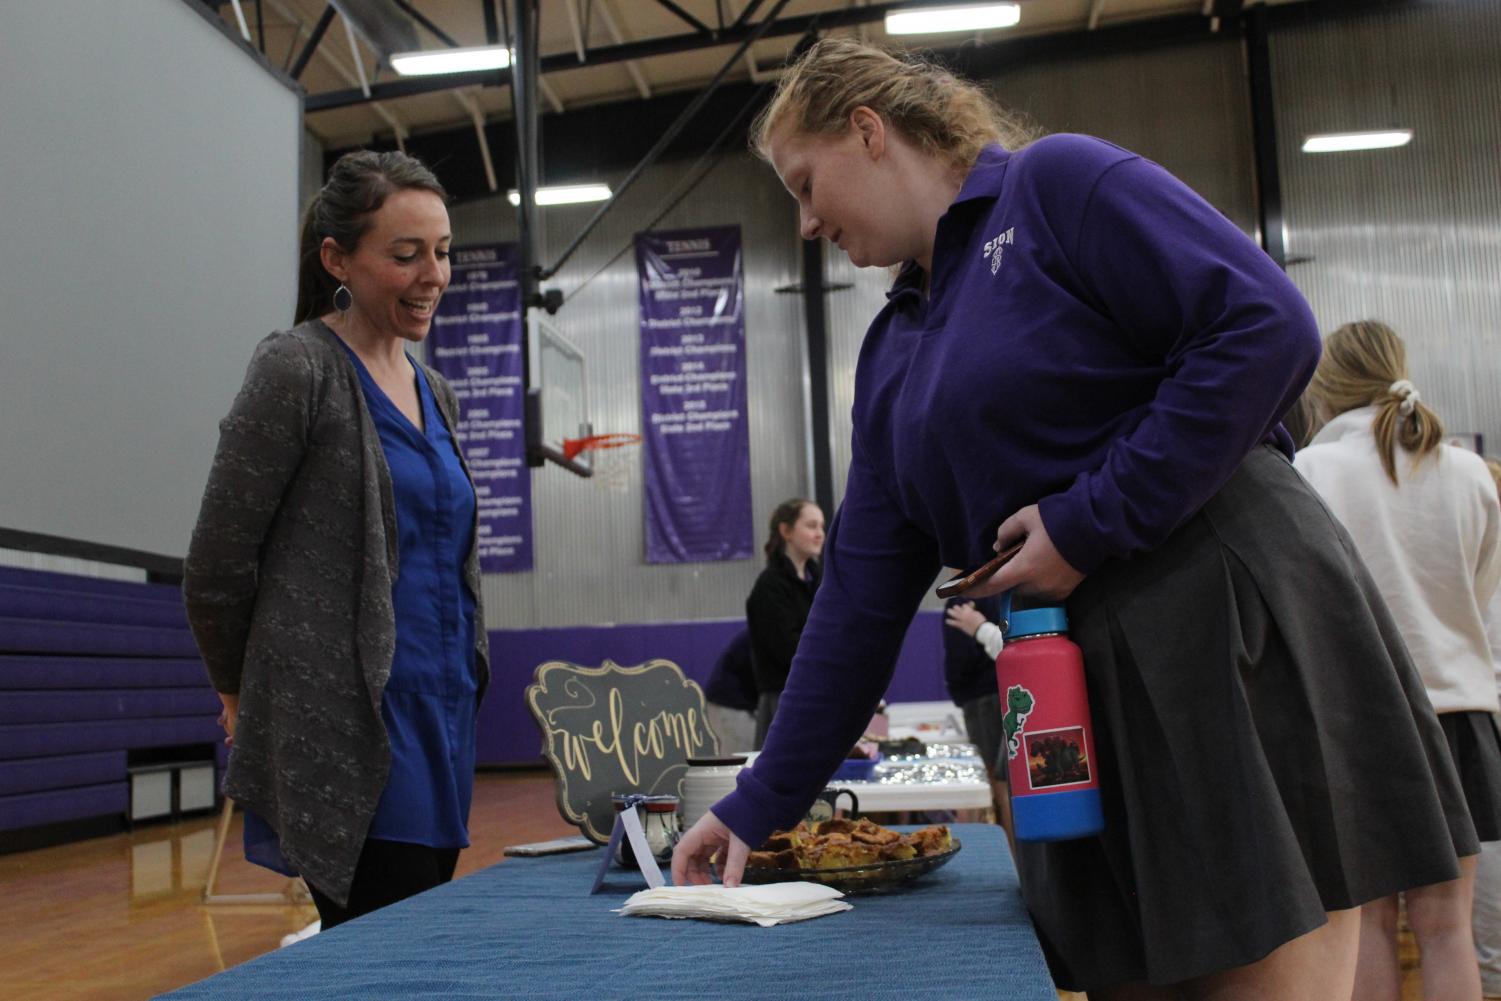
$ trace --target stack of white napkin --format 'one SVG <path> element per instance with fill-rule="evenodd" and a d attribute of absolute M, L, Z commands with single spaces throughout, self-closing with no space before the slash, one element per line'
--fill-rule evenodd
<path fill-rule="evenodd" d="M 808 882 L 786 882 L 762 885 L 745 885 L 729 888 L 714 884 L 679 887 L 666 886 L 640 891 L 632 895 L 617 912 L 628 916 L 633 915 L 752 922 L 764 927 L 804 920 L 850 909 L 852 905 L 840 899 L 844 893 L 830 887 Z"/>

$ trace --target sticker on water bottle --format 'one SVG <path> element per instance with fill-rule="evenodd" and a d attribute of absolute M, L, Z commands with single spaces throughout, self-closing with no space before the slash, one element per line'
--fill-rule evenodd
<path fill-rule="evenodd" d="M 1080 726 L 1024 733 L 1029 785 L 1033 790 L 1091 783 L 1090 766 L 1086 749 L 1085 730 Z"/>
<path fill-rule="evenodd" d="M 1008 761 L 1016 757 L 1020 748 L 1020 737 L 1027 717 L 1035 707 L 1035 698 L 1029 690 L 1019 685 L 1012 685 L 1007 690 L 1007 711 L 1003 717 L 1003 729 L 1007 744 L 1007 755 Z"/>

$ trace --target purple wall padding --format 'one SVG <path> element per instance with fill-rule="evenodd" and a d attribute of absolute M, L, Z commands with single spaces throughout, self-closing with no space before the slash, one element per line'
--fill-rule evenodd
<path fill-rule="evenodd" d="M 0 762 L 0 796 L 16 795 L 22 793 L 60 789 L 121 781 L 127 774 L 127 751 L 120 750 Z"/>
<path fill-rule="evenodd" d="M 174 585 L 127 581 L 13 567 L 0 567 L 0 585 L 67 590 L 119 596 L 124 598 L 153 600 L 182 605 L 181 589 Z"/>
<path fill-rule="evenodd" d="M 477 759 L 480 766 L 541 762 L 541 734 L 525 703 L 524 693 L 538 665 L 554 659 L 593 667 L 608 659 L 625 667 L 660 658 L 676 662 L 688 677 L 703 685 L 718 656 L 736 632 L 744 627 L 744 620 L 710 620 L 648 625 L 591 626 L 522 630 L 493 630 L 489 633 L 492 663 L 492 681 L 479 715 Z M 927 701 L 947 698 L 942 676 L 941 612 L 921 612 L 908 632 L 887 697 L 888 701 Z"/>
<path fill-rule="evenodd" d="M 190 631 L 185 627 L 180 629 L 112 624 L 98 625 L 89 623 L 42 621 L 0 617 L 0 650 L 11 653 L 91 654 L 105 656 L 196 657 L 197 651 Z"/>
<path fill-rule="evenodd" d="M 188 624 L 184 607 L 180 601 L 166 601 L 54 588 L 24 587 L 0 585 L 0 617 L 11 618 L 154 626 L 186 629 Z"/>
<path fill-rule="evenodd" d="M 210 716 L 104 722 L 0 725 L 0 760 L 122 749 L 134 749 L 195 743 L 213 743 L 223 740 L 223 731 L 216 723 L 216 716 Z"/>
<path fill-rule="evenodd" d="M 0 797 L 0 830 L 13 830 L 45 824 L 116 814 L 124 814 L 128 810 L 129 792 L 128 780 L 105 784 L 15 796 Z"/>
<path fill-rule="evenodd" d="M 0 568 L 0 831 L 124 813 L 128 802 L 127 758 L 129 750 L 223 741 L 216 719 L 220 709 L 188 629 L 179 590 L 173 586 L 109 580 L 15 568 Z"/>
<path fill-rule="evenodd" d="M 217 717 L 222 707 L 220 700 L 205 681 L 195 688 L 112 690 L 49 691 L 36 692 L 12 691 L 0 696 L 0 724 L 14 724 L 200 716 Z"/>
<path fill-rule="evenodd" d="M 210 686 L 206 672 L 199 658 L 167 659 L 0 655 L 0 692 L 7 690 L 187 687 Z"/>

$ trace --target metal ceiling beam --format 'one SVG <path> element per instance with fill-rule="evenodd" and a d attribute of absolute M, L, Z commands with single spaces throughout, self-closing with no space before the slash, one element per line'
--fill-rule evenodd
<path fill-rule="evenodd" d="M 382 104 L 377 101 L 369 103 L 371 108 L 391 129 L 399 149 L 405 150 L 405 141 L 410 132 L 404 121 Z M 315 54 L 346 82 L 353 83 L 357 82 L 356 74 L 327 50 L 316 46 L 309 46 L 306 52 L 310 56 Z M 270 0 L 270 6 L 290 23 L 304 27 L 300 14 L 288 8 L 279 0 Z M 331 3 L 320 19 L 321 24 L 325 17 L 331 24 L 333 7 Z M 328 25 L 324 24 L 323 31 L 327 30 Z"/>
<path fill-rule="evenodd" d="M 1247 29 L 1244 43 L 1246 52 L 1254 155 L 1259 237 L 1263 249 L 1274 262 L 1285 270 L 1288 262 L 1284 234 L 1285 223 L 1282 201 L 1269 45 L 1269 33 L 1266 6 L 1259 4 L 1247 11 Z"/>
<path fill-rule="evenodd" d="M 563 102 L 553 87 L 547 83 L 545 79 L 538 78 L 538 90 L 552 108 L 555 113 L 561 114 L 566 110 Z"/>
<path fill-rule="evenodd" d="M 304 27 L 299 23 L 293 25 L 293 31 L 286 54 L 281 65 L 283 74 L 287 73 L 299 51 L 303 40 Z"/>
<path fill-rule="evenodd" d="M 1101 26 L 1095 31 L 1082 30 L 994 41 L 981 47 L 968 46 L 944 52 L 944 57 L 964 73 L 983 73 L 1020 58 L 1043 57 L 1059 53 L 1080 51 L 1083 47 L 1105 51 L 1124 51 L 1211 35 L 1209 14 L 1217 0 L 1205 0 L 1206 14 L 1175 14 L 1153 19 Z M 728 27 L 714 38 L 695 33 L 630 42 L 586 50 L 586 67 L 738 44 L 764 26 L 763 39 L 872 23 L 883 19 L 888 11 L 913 7 L 913 0 L 885 0 L 870 5 L 777 19 L 775 23 Z M 371 85 L 373 99 L 390 99 L 471 86 L 508 86 L 511 80 L 510 70 L 492 70 L 438 77 L 410 78 Z M 359 89 L 308 95 L 304 109 L 309 113 L 361 104 L 367 100 Z M 1322 3 L 1302 3 L 1270 8 L 1267 15 L 1275 20 L 1285 15 L 1334 16 L 1347 6 Z M 540 58 L 540 73 L 581 68 L 575 50 Z M 1346 0 L 1351 7 L 1374 7 L 1392 0 Z M 1236 30 L 1258 3 L 1229 23 Z M 740 19 L 759 7 L 759 0 L 751 0 Z"/>
<path fill-rule="evenodd" d="M 500 27 L 494 0 L 480 0 L 484 20 L 486 28 L 486 44 L 492 46 L 500 44 Z"/>
<path fill-rule="evenodd" d="M 512 14 L 508 28 L 512 36 L 507 40 L 514 54 L 512 100 L 516 147 L 518 250 L 518 278 L 523 324 L 537 294 L 537 266 L 539 262 L 535 193 L 540 181 L 540 140 L 536 96 L 536 83 L 539 78 L 538 25 L 539 10 L 534 5 L 537 0 L 508 0 Z M 529 465 L 535 457 L 529 456 Z"/>
<path fill-rule="evenodd" d="M 252 41 L 250 33 L 241 4 L 241 0 L 231 0 L 233 11 L 241 34 L 244 40 L 248 43 Z"/>
<path fill-rule="evenodd" d="M 752 83 L 758 84 L 775 79 L 780 75 L 780 68 L 763 73 L 756 64 L 754 52 L 747 48 L 744 58 L 749 77 Z M 740 15 L 737 11 L 740 0 L 727 0 L 731 15 L 737 20 L 732 23 L 738 23 Z M 751 0 L 753 8 L 760 0 Z"/>
<path fill-rule="evenodd" d="M 543 281 L 556 274 L 613 206 L 638 178 L 645 169 L 654 163 L 709 99 L 732 67 L 767 30 L 774 26 L 778 15 L 790 0 L 777 0 L 776 4 L 761 23 L 747 36 L 714 77 L 699 93 L 678 118 L 660 137 L 643 159 L 619 182 L 611 196 L 595 212 L 560 255 L 554 264 L 540 271 L 537 277 Z"/>
<path fill-rule="evenodd" d="M 655 0 L 658 4 L 669 11 L 701 33 L 712 33 L 710 28 L 692 16 L 672 0 Z"/>
<path fill-rule="evenodd" d="M 450 47 L 459 47 L 458 43 L 428 18 L 419 11 L 406 0 L 394 0 L 398 8 L 411 17 L 441 41 Z"/>
<path fill-rule="evenodd" d="M 308 40 L 291 69 L 290 74 L 293 79 L 299 79 L 331 23 L 336 12 L 332 4 L 328 4 L 317 21 Z M 299 28 L 302 22 L 297 21 Z"/>
<path fill-rule="evenodd" d="M 577 6 L 578 0 L 563 0 L 568 15 L 572 37 L 578 62 L 582 64 L 586 62 L 586 45 L 581 29 Z"/>
<path fill-rule="evenodd" d="M 350 26 L 383 62 L 394 53 L 413 51 L 420 48 L 416 22 L 393 0 L 330 0 L 339 11 L 342 20 Z"/>
<path fill-rule="evenodd" d="M 614 18 L 607 0 L 600 0 L 598 10 L 607 31 L 617 44 L 624 44 L 626 40 L 624 35 Z M 625 64 L 628 72 L 636 86 L 642 99 L 651 99 L 652 93 L 650 85 L 641 69 L 634 60 L 627 60 Z"/>
<path fill-rule="evenodd" d="M 754 15 L 763 2 L 763 0 L 750 0 L 748 7 L 740 13 L 730 27 L 730 30 L 736 30 L 744 27 Z"/>
<path fill-rule="evenodd" d="M 350 48 L 352 60 L 358 74 L 360 86 L 366 99 L 371 99 L 371 84 L 367 76 L 352 23 L 347 17 L 340 20 L 344 27 Z"/>
<path fill-rule="evenodd" d="M 698 33 L 663 37 L 587 50 L 589 66 L 605 64 L 737 44 L 757 33 L 763 38 L 801 35 L 815 27 L 822 30 L 883 20 L 887 11 L 913 7 L 911 0 L 895 0 L 872 5 L 778 19 L 769 24 L 764 20 L 753 25 L 731 26 L 714 37 Z M 397 80 L 371 86 L 374 99 L 388 99 L 470 86 L 505 86 L 510 84 L 510 70 L 490 70 L 434 77 Z M 308 95 L 305 108 L 310 113 L 363 103 L 367 100 L 358 89 Z M 570 51 L 540 58 L 540 72 L 545 73 L 579 68 L 576 54 Z M 753 1 L 750 10 L 758 5 Z"/>
<path fill-rule="evenodd" d="M 498 183 L 489 145 L 485 130 L 485 116 L 477 101 L 463 91 L 453 91 L 452 96 L 470 117 L 474 126 L 489 189 L 493 193 L 498 190 Z"/>

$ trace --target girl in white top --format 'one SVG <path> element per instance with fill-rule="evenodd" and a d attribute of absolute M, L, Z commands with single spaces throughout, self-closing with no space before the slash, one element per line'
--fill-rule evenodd
<path fill-rule="evenodd" d="M 1442 443 L 1443 426 L 1408 379 L 1404 342 L 1384 323 L 1364 321 L 1345 325 L 1330 335 L 1309 391 L 1316 419 L 1325 423 L 1294 463 L 1346 527 L 1399 626 L 1449 743 L 1481 841 L 1501 838 L 1501 742 L 1492 715 L 1499 706 L 1486 628 L 1487 609 L 1501 573 L 1497 544 L 1501 521 L 1496 488 L 1481 457 Z M 1422 955 L 1423 997 L 1479 1001 L 1479 971 L 1469 927 L 1477 859 L 1461 858 L 1461 878 L 1407 892 L 1408 918 Z M 1355 996 L 1366 1001 L 1398 1001 L 1401 978 L 1397 955 L 1397 897 L 1393 896 L 1363 906 Z"/>
<path fill-rule="evenodd" d="M 1474 938 L 1479 963 L 1483 994 L 1487 998 L 1501 998 L 1501 841 L 1482 842 L 1482 853 L 1478 860 L 1473 917 Z M 1501 585 L 1493 596 L 1487 620 L 1487 628 L 1493 662 L 1495 666 L 1497 688 L 1501 691 Z M 1501 462 L 1487 458 L 1486 464 L 1499 492 L 1501 492 Z"/>

